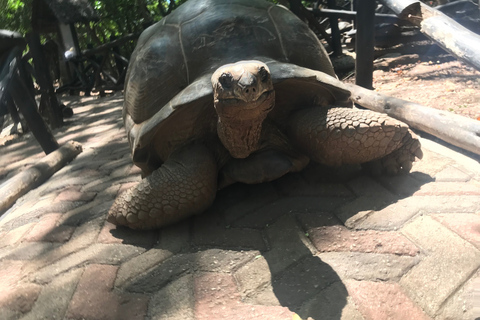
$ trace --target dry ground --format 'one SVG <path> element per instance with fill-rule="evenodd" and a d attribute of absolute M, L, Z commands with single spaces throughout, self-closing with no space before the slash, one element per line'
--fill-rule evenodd
<path fill-rule="evenodd" d="M 381 93 L 418 103 L 430 107 L 448 111 L 475 119 L 480 120 L 480 72 L 462 62 L 455 60 L 450 56 L 441 57 L 419 58 L 417 62 L 393 66 L 387 70 L 375 70 L 373 76 L 373 83 L 375 90 Z"/>

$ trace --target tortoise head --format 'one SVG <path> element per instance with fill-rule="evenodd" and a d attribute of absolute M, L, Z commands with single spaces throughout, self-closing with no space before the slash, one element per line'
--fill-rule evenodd
<path fill-rule="evenodd" d="M 267 116 L 268 112 L 272 110 L 274 103 L 275 94 L 269 69 L 263 62 L 257 61 L 240 61 L 236 63 L 224 65 L 216 70 L 211 79 L 214 93 L 214 104 L 218 117 L 217 129 L 218 135 L 222 143 L 234 158 L 245 158 L 258 149 L 263 121 Z"/>

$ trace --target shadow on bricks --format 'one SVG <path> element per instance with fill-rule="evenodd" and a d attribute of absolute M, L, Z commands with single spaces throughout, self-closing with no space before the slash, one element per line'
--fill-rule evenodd
<path fill-rule="evenodd" d="M 254 319 L 261 319 L 262 311 L 272 315 L 273 310 L 289 310 L 284 319 L 291 319 L 293 311 L 304 319 L 340 319 L 351 311 L 352 317 L 359 312 L 348 301 L 349 293 L 341 278 L 331 266 L 322 260 L 321 252 L 340 251 L 356 252 L 355 248 L 335 248 L 336 237 L 350 237 L 360 243 L 359 250 L 363 253 L 389 253 L 410 256 L 417 255 L 417 247 L 402 244 L 400 251 L 387 245 L 380 248 L 378 243 L 371 242 L 368 234 L 357 235 L 345 224 L 359 215 L 368 216 L 361 211 L 378 211 L 415 192 L 429 177 L 422 176 L 420 180 L 411 181 L 410 175 L 394 179 L 403 189 L 392 190 L 388 180 L 373 179 L 357 168 L 344 168 L 334 173 L 329 169 L 314 166 L 303 173 L 290 174 L 274 182 L 257 185 L 237 184 L 219 192 L 213 205 L 207 212 L 170 227 L 165 228 L 150 237 L 158 239 L 151 249 L 125 263 L 120 267 L 115 285 L 118 289 L 126 292 L 147 294 L 153 296 L 148 309 L 149 317 L 174 318 L 179 304 L 190 310 L 197 319 L 236 319 L 235 312 Z M 108 233 L 113 237 L 126 237 L 130 231 L 111 225 Z M 381 234 L 379 239 L 389 241 L 388 235 Z M 181 285 L 191 289 L 186 294 Z M 397 244 L 400 239 L 390 239 Z"/>
<path fill-rule="evenodd" d="M 135 270 L 128 272 L 126 264 L 120 267 L 116 285 L 122 290 L 132 293 L 139 293 L 152 295 L 150 315 L 168 319 L 168 314 L 174 314 L 181 303 L 174 294 L 163 294 L 179 283 L 192 289 L 189 293 L 190 308 L 197 319 L 237 319 L 234 313 L 254 319 L 263 319 L 263 315 L 271 315 L 282 310 L 288 311 L 284 318 L 279 315 L 274 319 L 292 319 L 292 311 L 304 318 L 315 316 L 315 319 L 339 319 L 346 304 L 348 293 L 339 277 L 332 268 L 318 257 L 312 255 L 313 248 L 309 244 L 303 231 L 297 224 L 295 216 L 287 213 L 263 228 L 235 227 L 228 224 L 222 210 L 213 208 L 207 212 L 184 223 L 159 231 L 159 242 L 154 247 L 156 257 L 147 262 L 140 256 L 131 260 L 138 260 L 130 266 Z M 325 296 L 323 291 L 335 287 L 331 296 Z M 225 276 L 232 281 L 224 281 Z M 154 314 L 155 310 L 159 310 L 160 314 Z M 208 283 L 203 279 L 210 277 Z M 176 237 L 176 241 L 167 238 Z"/>

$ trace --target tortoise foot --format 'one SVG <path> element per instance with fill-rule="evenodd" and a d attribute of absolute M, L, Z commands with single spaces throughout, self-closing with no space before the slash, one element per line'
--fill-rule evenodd
<path fill-rule="evenodd" d="M 145 178 L 136 186 L 118 196 L 108 213 L 108 221 L 114 224 L 127 226 L 133 229 L 153 229 L 172 224 L 195 214 L 201 213 L 209 207 L 215 198 L 217 185 L 217 172 L 216 163 L 212 154 L 204 146 L 190 146 L 171 156 L 161 167 Z"/>
<path fill-rule="evenodd" d="M 363 167 L 369 171 L 372 175 L 379 175 L 385 173 L 390 175 L 403 174 L 409 173 L 416 158 L 421 159 L 423 156 L 420 143 L 417 136 L 409 129 L 408 132 L 402 140 L 401 147 L 384 157 L 380 159 L 368 162 L 363 164 Z"/>

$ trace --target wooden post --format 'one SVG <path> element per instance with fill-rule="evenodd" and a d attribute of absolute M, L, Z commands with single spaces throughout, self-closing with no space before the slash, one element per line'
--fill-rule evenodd
<path fill-rule="evenodd" d="M 29 33 L 26 37 L 32 53 L 35 70 L 35 76 L 40 86 L 41 97 L 40 110 L 45 112 L 48 118 L 51 128 L 57 128 L 63 125 L 63 118 L 61 109 L 54 91 L 52 80 L 50 76 L 48 63 L 44 55 L 41 45 L 38 33 Z"/>
<path fill-rule="evenodd" d="M 342 53 L 341 36 L 338 25 L 338 17 L 334 15 L 329 17 L 331 32 L 333 52 L 333 56 L 340 56 Z M 329 9 L 335 9 L 335 0 L 327 0 L 327 4 Z"/>
<path fill-rule="evenodd" d="M 369 89 L 373 88 L 373 68 L 374 52 L 375 32 L 374 28 L 375 12 L 375 8 L 376 4 L 375 0 L 363 0 L 361 4 L 358 5 L 357 16 L 357 30 L 355 47 L 356 45 L 356 59 L 355 72 L 356 84 L 365 88 Z"/>
<path fill-rule="evenodd" d="M 28 128 L 25 123 L 22 123 L 21 119 L 18 112 L 17 107 L 16 107 L 12 97 L 9 93 L 6 98 L 7 107 L 10 115 L 11 115 L 12 120 L 14 123 L 14 130 L 17 130 L 16 126 L 20 123 L 22 126 L 23 133 L 27 132 L 27 128 Z"/>
<path fill-rule="evenodd" d="M 124 67 L 123 65 L 123 61 L 119 58 L 120 54 L 120 50 L 119 46 L 116 46 L 112 47 L 112 53 L 115 63 L 116 68 L 118 73 L 118 78 L 120 78 L 123 72 Z M 110 38 L 110 42 L 111 42 L 117 39 L 116 38 L 113 34 Z"/>
<path fill-rule="evenodd" d="M 24 81 L 25 77 L 25 71 L 21 62 L 20 55 L 21 51 L 18 47 L 13 49 L 9 56 L 10 61 L 9 66 L 13 72 L 8 75 L 6 79 L 0 79 L 10 83 L 6 85 L 15 103 L 23 115 L 28 126 L 46 154 L 48 154 L 56 150 L 59 146 L 50 129 L 37 110 L 37 105 L 34 97 Z"/>

